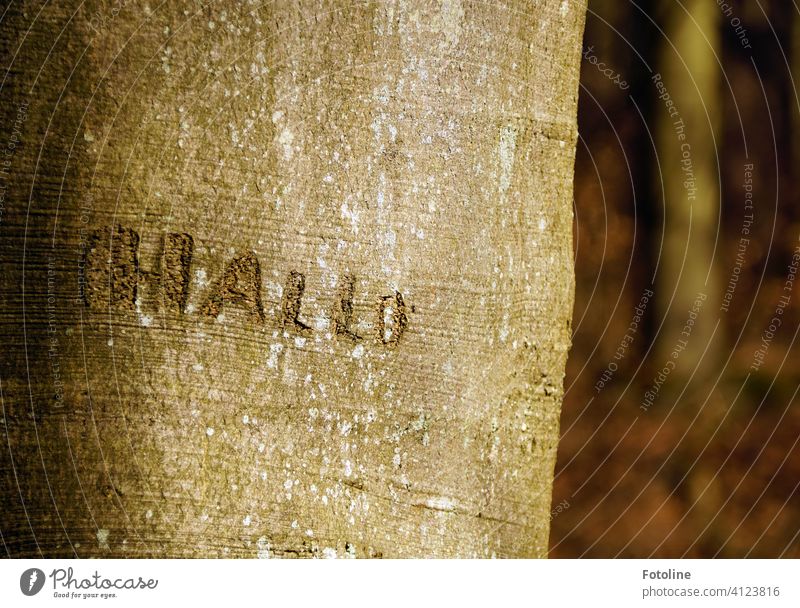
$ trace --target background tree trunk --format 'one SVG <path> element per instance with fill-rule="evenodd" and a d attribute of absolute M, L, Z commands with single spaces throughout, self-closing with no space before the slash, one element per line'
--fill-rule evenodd
<path fill-rule="evenodd" d="M 720 292 L 716 258 L 724 252 L 719 236 L 720 198 L 719 122 L 722 108 L 720 89 L 721 71 L 720 19 L 722 13 L 716 3 L 702 0 L 688 0 L 680 4 L 666 0 L 661 5 L 664 15 L 663 36 L 658 66 L 663 88 L 656 89 L 657 116 L 655 133 L 660 173 L 654 189 L 663 200 L 664 226 L 663 237 L 652 244 L 659 249 L 656 294 L 660 317 L 663 321 L 658 338 L 659 368 L 668 361 L 676 364 L 668 390 L 674 394 L 707 379 L 717 366 L 721 340 L 720 329 L 715 333 Z M 667 94 L 672 105 L 667 105 Z"/>
<path fill-rule="evenodd" d="M 119 0 L 12 5 L 0 25 L 5 78 L 2 83 L 3 166 L 2 267 L 2 496 L 0 527 L 5 550 L 14 556 L 546 556 L 550 501 L 573 293 L 571 193 L 578 72 L 585 4 L 563 0 L 490 4 L 462 1 L 217 3 L 171 2 L 152 7 Z"/>

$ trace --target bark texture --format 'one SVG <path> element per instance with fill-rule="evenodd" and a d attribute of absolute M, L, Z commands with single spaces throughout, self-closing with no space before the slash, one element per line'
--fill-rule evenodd
<path fill-rule="evenodd" d="M 95 1 L 11 5 L 2 21 L 3 214 L 2 219 L 2 430 L 0 530 L 5 551 L 14 556 L 546 556 L 551 492 L 573 293 L 571 197 L 578 73 L 585 2 L 562 0 L 490 3 L 466 1 L 138 3 Z"/>

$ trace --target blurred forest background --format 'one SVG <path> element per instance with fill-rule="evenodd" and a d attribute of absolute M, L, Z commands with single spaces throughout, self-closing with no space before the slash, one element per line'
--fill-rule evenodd
<path fill-rule="evenodd" d="M 800 557 L 800 435 L 798 335 L 800 321 L 800 276 L 795 280 L 800 229 L 800 109 L 795 83 L 800 83 L 800 13 L 796 0 L 672 0 L 644 3 L 614 0 L 590 0 L 583 51 L 575 191 L 576 302 L 552 512 L 551 557 Z"/>

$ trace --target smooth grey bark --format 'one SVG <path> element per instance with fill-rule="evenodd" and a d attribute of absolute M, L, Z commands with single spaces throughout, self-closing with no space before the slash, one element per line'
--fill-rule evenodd
<path fill-rule="evenodd" d="M 21 103 L 25 113 L 7 175 L 2 222 L 2 424 L 0 529 L 5 549 L 12 556 L 546 556 L 553 471 L 573 294 L 571 197 L 578 73 L 585 2 L 560 1 L 488 3 L 449 0 L 438 2 L 165 3 L 156 7 L 104 2 L 13 5 L 0 26 L 6 77 L 2 84 L 4 137 L 9 138 Z"/>

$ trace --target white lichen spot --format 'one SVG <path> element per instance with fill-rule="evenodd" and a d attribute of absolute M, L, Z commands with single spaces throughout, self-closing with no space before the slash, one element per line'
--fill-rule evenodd
<path fill-rule="evenodd" d="M 263 536 L 258 538 L 256 542 L 257 552 L 257 559 L 270 559 L 270 544 L 266 538 Z"/>
<path fill-rule="evenodd" d="M 284 159 L 288 161 L 292 159 L 293 153 L 293 147 L 294 135 L 291 130 L 287 127 L 282 130 L 279 136 L 278 140 L 279 144 L 283 147 L 283 151 Z"/>
<path fill-rule="evenodd" d="M 145 514 L 145 516 L 147 519 L 151 519 L 153 516 L 153 511 L 148 509 Z"/>
<path fill-rule="evenodd" d="M 397 238 L 395 232 L 391 228 L 387 228 L 385 232 L 379 235 L 379 240 L 381 244 L 391 249 L 395 247 Z"/>
<path fill-rule="evenodd" d="M 305 346 L 306 342 L 306 338 L 305 337 L 297 336 L 294 340 L 295 345 L 297 348 L 301 348 Z"/>
<path fill-rule="evenodd" d="M 249 514 L 245 516 L 242 521 L 243 526 L 250 526 L 250 525 L 252 521 L 251 517 Z"/>
<path fill-rule="evenodd" d="M 196 372 L 201 372 L 204 370 L 204 366 L 200 363 L 196 363 L 192 365 L 192 369 Z"/>
<path fill-rule="evenodd" d="M 206 432 L 207 436 L 210 437 L 214 435 L 215 431 L 215 429 L 211 427 L 207 427 Z"/>
<path fill-rule="evenodd" d="M 282 298 L 283 292 L 283 288 L 281 284 L 276 282 L 267 280 L 265 283 L 265 289 L 268 296 L 272 299 L 279 302 Z"/>
<path fill-rule="evenodd" d="M 291 523 L 291 528 L 296 529 L 299 527 L 297 520 L 293 520 Z"/>
<path fill-rule="evenodd" d="M 538 223 L 538 226 L 540 231 L 544 231 L 547 225 L 547 223 L 545 219 L 543 218 L 541 218 Z"/>
<path fill-rule="evenodd" d="M 108 543 L 109 535 L 110 533 L 108 529 L 101 529 L 103 528 L 97 530 L 96 535 L 97 542 L 100 549 L 109 550 L 110 548 Z"/>
<path fill-rule="evenodd" d="M 351 353 L 351 356 L 355 359 L 360 359 L 363 355 L 365 350 L 363 345 L 361 344 L 357 344 L 353 349 Z"/>
<path fill-rule="evenodd" d="M 508 311 L 506 311 L 503 316 L 502 323 L 503 323 L 499 331 L 499 338 L 501 342 L 505 342 L 509 336 L 510 330 L 509 324 L 510 320 L 510 316 Z"/>
<path fill-rule="evenodd" d="M 242 423 L 246 425 L 249 424 L 250 420 L 249 415 L 245 414 L 242 418 Z"/>
<path fill-rule="evenodd" d="M 456 507 L 455 503 L 450 498 L 444 497 L 434 497 L 426 500 L 426 506 L 429 508 L 441 511 L 446 511 L 450 512 L 455 511 Z"/>
<path fill-rule="evenodd" d="M 364 379 L 363 386 L 364 390 L 371 393 L 373 388 L 375 384 L 375 381 L 372 373 L 370 372 L 365 380 Z"/>
<path fill-rule="evenodd" d="M 509 124 L 503 126 L 501 132 L 498 152 L 500 161 L 500 176 L 499 187 L 501 194 L 505 194 L 510 186 L 514 165 L 516 148 L 517 130 L 514 126 Z"/>
<path fill-rule="evenodd" d="M 350 461 L 346 460 L 344 464 L 344 473 L 346 477 L 350 477 L 352 474 L 352 465 Z"/>
<path fill-rule="evenodd" d="M 278 365 L 278 357 L 283 349 L 283 345 L 279 343 L 270 345 L 270 355 L 267 361 L 268 367 L 272 369 L 277 369 Z"/>
<path fill-rule="evenodd" d="M 165 73 L 169 74 L 171 71 L 170 61 L 173 54 L 173 51 L 171 47 L 168 46 L 164 48 L 164 51 L 161 55 L 162 69 Z"/>
<path fill-rule="evenodd" d="M 296 370 L 288 367 L 284 369 L 283 379 L 284 383 L 292 385 L 297 383 L 298 374 Z"/>
<path fill-rule="evenodd" d="M 391 339 L 393 334 L 394 316 L 394 309 L 390 306 L 384 307 L 384 316 L 383 320 L 384 324 L 384 331 L 383 338 L 384 342 L 388 343 Z"/>
<path fill-rule="evenodd" d="M 318 332 L 324 332 L 329 327 L 330 323 L 328 318 L 324 313 L 320 313 L 314 320 L 314 324 L 315 328 Z"/>
<path fill-rule="evenodd" d="M 464 15 L 464 11 L 461 0 L 442 0 L 439 14 L 432 20 L 431 27 L 434 31 L 444 34 L 446 45 L 451 46 L 458 44 L 462 30 L 462 22 Z"/>
<path fill-rule="evenodd" d="M 323 558 L 328 559 L 336 559 L 337 557 L 337 553 L 336 549 L 329 547 L 325 547 L 322 551 Z"/>
<path fill-rule="evenodd" d="M 207 274 L 205 269 L 200 268 L 200 269 L 195 270 L 195 278 L 196 282 L 199 287 L 204 287 L 208 286 Z"/>
<path fill-rule="evenodd" d="M 562 0 L 561 4 L 559 8 L 559 12 L 562 17 L 566 16 L 569 10 L 569 0 Z"/>
<path fill-rule="evenodd" d="M 356 234 L 358 233 L 358 226 L 360 214 L 355 210 L 349 208 L 347 202 L 343 202 L 340 208 L 342 218 L 350 221 L 353 232 Z"/>

